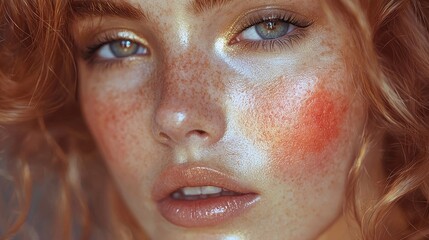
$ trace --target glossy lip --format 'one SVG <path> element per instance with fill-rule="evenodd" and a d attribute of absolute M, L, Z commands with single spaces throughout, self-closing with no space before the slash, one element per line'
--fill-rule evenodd
<path fill-rule="evenodd" d="M 257 203 L 260 198 L 259 194 L 248 187 L 241 184 L 235 179 L 217 170 L 208 167 L 181 165 L 177 165 L 168 168 L 162 173 L 153 186 L 152 196 L 162 216 L 168 221 L 178 226 L 191 228 L 196 227 L 207 227 L 217 225 L 242 214 Z M 171 198 L 171 194 L 181 188 L 186 187 L 197 187 L 199 186 L 213 186 L 226 189 L 238 193 L 238 195 L 232 196 L 225 196 L 196 200 L 176 200 Z"/>

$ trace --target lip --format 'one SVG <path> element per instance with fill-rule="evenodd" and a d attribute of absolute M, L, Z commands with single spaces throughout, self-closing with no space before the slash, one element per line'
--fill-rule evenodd
<path fill-rule="evenodd" d="M 171 223 L 178 226 L 190 228 L 197 227 L 207 227 L 217 225 L 239 216 L 244 213 L 257 203 L 260 198 L 258 194 L 250 188 L 244 185 L 237 180 L 224 173 L 208 167 L 181 165 L 175 165 L 164 170 L 155 183 L 152 192 L 152 196 L 157 205 L 159 211 L 164 218 Z M 183 187 L 197 187 L 200 186 L 213 186 L 229 190 L 238 193 L 238 195 L 230 196 L 223 196 L 198 200 L 178 200 L 170 197 L 171 193 Z"/>

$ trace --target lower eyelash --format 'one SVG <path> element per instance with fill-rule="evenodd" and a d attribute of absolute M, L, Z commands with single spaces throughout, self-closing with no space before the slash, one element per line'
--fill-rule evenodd
<path fill-rule="evenodd" d="M 292 48 L 294 44 L 297 44 L 303 37 L 304 39 L 305 34 L 304 32 L 297 29 L 298 32 L 288 36 L 285 36 L 281 38 L 268 40 L 253 41 L 247 40 L 242 40 L 239 45 L 238 43 L 237 45 L 244 50 L 256 50 L 260 49 L 267 52 L 273 52 Z"/>

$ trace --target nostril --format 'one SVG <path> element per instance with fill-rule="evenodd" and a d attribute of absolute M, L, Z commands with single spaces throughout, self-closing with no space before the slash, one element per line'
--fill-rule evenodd
<path fill-rule="evenodd" d="M 206 131 L 200 130 L 193 130 L 186 133 L 186 134 L 181 136 L 177 135 L 170 135 L 167 133 L 163 132 L 159 132 L 158 137 L 159 135 L 159 138 L 162 142 L 167 143 L 171 141 L 177 142 L 182 141 L 185 139 L 192 139 L 190 138 L 204 140 L 208 138 L 210 136 L 209 135 Z"/>
<path fill-rule="evenodd" d="M 162 132 L 160 132 L 159 135 L 160 139 L 165 140 L 163 141 L 167 141 L 171 139 L 168 135 Z"/>
<path fill-rule="evenodd" d="M 197 137 L 203 139 L 207 138 L 209 135 L 206 131 L 200 130 L 193 130 L 191 131 L 186 134 L 186 138 L 189 138 L 195 136 L 193 137 Z"/>

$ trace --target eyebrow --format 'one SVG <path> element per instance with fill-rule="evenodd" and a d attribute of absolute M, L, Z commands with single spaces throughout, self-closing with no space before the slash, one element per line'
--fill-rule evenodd
<path fill-rule="evenodd" d="M 147 20 L 147 15 L 142 9 L 124 1 L 104 0 L 73 0 L 71 3 L 71 7 L 75 16 L 80 17 L 93 17 L 112 16 L 119 17 L 136 20 Z"/>
<path fill-rule="evenodd" d="M 137 7 L 125 1 L 109 0 L 72 0 L 71 5 L 74 15 L 78 17 L 92 17 L 109 16 L 113 16 L 131 19 L 136 20 L 147 20 L 148 18 L 146 13 L 139 7 Z M 215 8 L 219 8 L 233 1 L 234 0 L 192 0 L 188 5 L 193 12 L 193 13 L 197 15 Z"/>
<path fill-rule="evenodd" d="M 228 4 L 234 0 L 192 0 L 191 5 L 190 3 L 191 8 L 196 15 L 203 13 L 204 11 L 208 11 L 215 8 L 219 8 Z"/>

